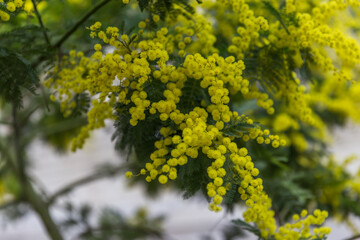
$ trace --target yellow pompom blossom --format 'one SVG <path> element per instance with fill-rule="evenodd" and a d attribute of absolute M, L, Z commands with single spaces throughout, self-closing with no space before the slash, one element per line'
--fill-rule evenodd
<path fill-rule="evenodd" d="M 309 225 L 321 225 L 329 214 L 325 211 L 321 211 L 317 208 L 312 215 L 308 215 L 304 210 L 301 214 L 301 220 L 299 215 L 295 214 L 293 217 L 294 223 L 290 224 L 290 223 L 285 224 L 285 226 L 279 228 L 279 231 L 275 235 L 275 239 L 280 240 L 287 240 L 304 238 L 308 238 L 312 236 Z M 331 230 L 329 227 L 321 227 L 313 229 L 314 236 L 322 238 L 326 235 L 330 234 Z"/>
<path fill-rule="evenodd" d="M 310 99 L 308 100 L 309 104 L 317 108 L 326 109 L 330 112 L 338 114 L 342 116 L 349 116 L 352 120 L 356 122 L 360 122 L 360 83 L 356 82 L 350 85 L 347 85 L 342 82 L 340 82 L 334 76 L 330 76 L 324 79 L 324 83 L 320 86 L 313 85 L 311 91 L 312 95 Z"/>
<path fill-rule="evenodd" d="M 10 190 L 9 178 L 2 176 L 0 180 L 0 207 L 3 204 L 5 204 L 13 199 L 14 196 L 13 195 L 14 193 Z"/>
<path fill-rule="evenodd" d="M 344 171 L 351 163 L 358 159 L 358 156 L 351 156 L 347 158 L 341 163 L 337 163 L 337 162 L 333 155 L 329 160 L 327 164 L 327 168 L 334 174 L 336 180 L 339 180 L 339 184 L 330 189 L 330 187 L 325 189 L 321 200 L 325 203 L 329 203 L 336 208 L 339 204 L 340 200 L 332 196 L 341 196 L 341 194 L 334 194 L 336 193 L 340 193 L 345 190 L 348 190 L 350 195 L 355 198 L 360 192 L 360 169 L 354 174 L 351 175 L 353 176 L 345 181 L 340 181 L 343 177 Z"/>
<path fill-rule="evenodd" d="M 344 222 L 355 234 L 359 234 L 359 230 L 348 217 L 343 215 L 339 213 L 339 206 L 342 204 L 341 201 L 344 196 L 343 194 L 346 193 L 349 195 L 350 199 L 355 201 L 360 193 L 360 170 L 356 173 L 351 175 L 350 177 L 345 174 L 348 174 L 345 169 L 358 158 L 357 156 L 351 156 L 340 162 L 337 161 L 334 156 L 331 156 L 326 166 L 329 171 L 334 175 L 334 179 L 332 184 L 324 187 L 321 192 L 320 201 L 322 204 L 326 204 L 330 205 L 333 209 L 334 218 L 339 221 Z M 318 178 L 329 178 L 326 174 L 325 176 L 318 176 Z"/>
<path fill-rule="evenodd" d="M 2 181 L 0 181 L 0 204 L 2 204 L 4 200 L 5 190 L 5 189 L 4 185 Z"/>
<path fill-rule="evenodd" d="M 32 12 L 34 7 L 32 1 L 30 0 L 26 0 L 24 4 L 24 11 L 29 14 Z"/>
<path fill-rule="evenodd" d="M 276 116 L 273 123 L 273 127 L 274 131 L 279 132 L 281 132 L 289 129 L 292 128 L 296 130 L 299 129 L 299 125 L 298 122 L 293 120 L 289 115 L 285 113 L 281 113 Z"/>
<path fill-rule="evenodd" d="M 156 14 L 155 15 L 154 14 L 152 18 L 154 22 L 159 22 L 160 20 L 160 16 Z"/>
<path fill-rule="evenodd" d="M 148 182 L 168 183 L 178 178 L 181 168 L 203 156 L 208 160 L 206 190 L 210 201 L 209 208 L 214 211 L 220 211 L 223 202 L 233 185 L 248 208 L 243 215 L 246 222 L 255 222 L 264 238 L 271 236 L 276 239 L 293 239 L 322 237 L 330 232 L 329 228 L 321 227 L 311 230 L 310 225 L 322 225 L 328 213 L 317 209 L 310 215 L 305 211 L 293 216 L 293 222 L 277 227 L 271 200 L 265 192 L 259 169 L 255 167 L 256 160 L 247 144 L 251 142 L 275 148 L 291 144 L 296 151 L 303 153 L 310 147 L 303 133 L 298 130 L 303 126 L 314 128 L 313 138 L 325 139 L 325 124 L 316 110 L 327 110 L 359 121 L 360 85 L 353 81 L 359 77 L 360 49 L 358 43 L 351 36 L 351 27 L 355 20 L 351 16 L 339 21 L 350 8 L 358 14 L 360 5 L 358 1 L 309 1 L 286 0 L 283 7 L 276 1 L 265 1 L 281 11 L 281 20 L 264 7 L 252 7 L 263 5 L 264 1 L 220 0 L 215 1 L 203 1 L 201 13 L 196 13 L 190 18 L 180 15 L 175 18 L 164 18 L 167 27 L 153 30 L 149 23 L 161 21 L 158 14 L 139 22 L 137 34 L 121 35 L 116 27 L 103 28 L 100 21 L 89 27 L 91 38 L 102 42 L 95 45 L 91 56 L 86 56 L 82 53 L 73 51 L 52 70 L 53 76 L 44 85 L 52 86 L 53 94 L 50 100 L 61 100 L 61 109 L 67 116 L 76 108 L 73 99 L 78 94 L 88 92 L 93 99 L 88 115 L 88 124 L 74 140 L 73 149 L 81 148 L 91 131 L 104 126 L 106 120 L 117 120 L 120 116 L 113 114 L 121 109 L 121 113 L 128 116 L 128 123 L 134 128 L 152 119 L 159 121 L 159 137 L 155 143 L 154 150 L 139 174 Z M 272 116 L 268 123 L 274 133 L 253 123 L 258 120 L 235 110 L 231 104 L 233 96 L 248 100 L 254 99 L 259 109 Z M 325 189 L 321 201 L 335 205 L 339 201 L 330 197 L 346 187 L 355 193 L 360 193 L 359 183 L 347 182 L 342 188 Z M 306 67 L 317 72 L 313 83 L 305 82 L 299 71 Z M 304 167 L 311 167 L 311 163 L 304 154 L 293 161 Z M 199 98 L 187 99 L 188 91 L 195 91 Z M 227 45 L 224 50 L 216 37 L 221 36 Z M 151 87 L 161 91 L 155 99 Z M 115 49 L 110 53 L 105 53 L 105 45 Z M 271 72 L 272 78 L 265 79 L 263 72 Z M 283 71 L 271 71 L 279 65 Z M 249 69 L 257 73 L 255 77 L 249 74 Z M 277 101 L 286 102 L 278 108 Z M 285 132 L 289 133 L 286 137 L 282 137 Z M 131 177 L 132 173 L 128 172 L 126 176 Z M 8 11 L 13 9 L 10 3 Z M 269 56 L 277 54 L 273 59 Z M 189 87 L 190 82 L 195 84 Z"/>
<path fill-rule="evenodd" d="M 131 178 L 133 174 L 131 173 L 133 172 L 128 171 L 128 173 L 127 171 L 125 175 L 126 177 L 127 178 Z"/>
<path fill-rule="evenodd" d="M 332 0 L 321 3 L 317 1 L 310 5 L 307 1 L 299 1 L 287 0 L 283 12 L 289 17 L 284 28 L 284 22 L 270 20 L 269 12 L 265 12 L 263 6 L 251 8 L 246 1 L 241 0 L 231 1 L 223 0 L 221 1 L 207 1 L 204 7 L 211 10 L 216 9 L 217 22 L 226 22 L 227 29 L 233 27 L 237 30 L 230 37 L 228 33 L 222 35 L 230 40 L 232 44 L 228 48 L 229 53 L 233 54 L 239 59 L 243 59 L 247 51 L 254 46 L 261 47 L 274 46 L 278 48 L 286 48 L 295 53 L 294 58 L 295 64 L 301 67 L 304 63 L 298 50 L 306 50 L 312 57 L 312 62 L 326 74 L 326 80 L 331 73 L 333 80 L 349 80 L 354 79 L 353 72 L 358 71 L 357 65 L 360 59 L 360 49 L 356 41 L 337 29 L 345 29 L 342 12 L 349 11 L 349 6 L 356 12 L 359 6 L 359 1 L 340 1 Z M 277 75 L 278 87 L 277 98 L 288 98 L 289 113 L 301 120 L 319 129 L 324 129 L 324 125 L 319 117 L 311 111 L 310 104 L 319 100 L 305 93 L 305 86 L 301 86 L 297 75 L 294 72 L 292 77 L 296 82 L 289 81 L 289 77 L 285 75 Z M 352 102 L 350 105 L 346 105 L 347 109 L 352 108 L 353 110 L 344 110 L 352 114 L 356 112 Z M 341 101 L 334 101 L 330 107 L 344 105 Z M 279 9 L 279 1 L 270 1 L 275 7 Z M 333 22 L 340 26 L 334 31 L 332 27 Z M 253 1 L 253 4 L 261 5 L 263 1 Z M 336 54 L 327 54 L 330 47 Z M 290 64 L 290 59 L 285 59 L 284 64 Z M 330 22 L 330 18 L 339 18 Z M 272 113 L 274 109 L 270 108 L 268 112 Z M 347 18 L 354 14 L 346 14 Z M 231 22 L 231 27 L 228 26 Z"/>
<path fill-rule="evenodd" d="M 276 225 L 270 199 L 263 190 L 262 179 L 258 178 L 259 170 L 255 167 L 247 149 L 234 142 L 234 137 L 224 134 L 236 123 L 253 124 L 253 120 L 229 109 L 230 94 L 239 93 L 246 97 L 258 98 L 265 109 L 273 104 L 265 102 L 269 97 L 260 93 L 258 89 L 249 87 L 249 81 L 240 77 L 245 67 L 242 60 L 237 61 L 232 56 L 224 58 L 215 53 L 205 57 L 199 54 L 187 54 L 181 66 L 172 66 L 167 53 L 173 49 L 177 41 L 167 28 L 160 29 L 151 38 L 138 41 L 129 41 L 135 37 L 125 35 L 119 36 L 117 28 L 109 27 L 105 30 L 101 30 L 101 23 L 95 23 L 90 29 L 91 35 L 116 48 L 112 53 L 103 54 L 99 45 L 94 45 L 95 52 L 89 59 L 80 52 L 70 52 L 70 56 L 62 61 L 62 66 L 55 67 L 56 76 L 45 83 L 48 87 L 52 84 L 56 96 L 61 102 L 62 109 L 66 113 L 73 108 L 71 100 L 74 94 L 86 91 L 95 96 L 100 93 L 99 97 L 92 102 L 92 107 L 88 113 L 89 124 L 81 130 L 73 145 L 74 149 L 81 147 L 91 130 L 104 126 L 105 119 L 114 119 L 113 110 L 115 103 L 127 106 L 131 115 L 130 124 L 136 126 L 139 121 L 145 121 L 147 117 L 155 116 L 173 127 L 164 127 L 159 130 L 164 139 L 155 142 L 156 149 L 150 156 L 151 162 L 147 163 L 140 173 L 149 182 L 157 179 L 162 185 L 177 178 L 178 168 L 197 158 L 200 152 L 213 161 L 206 171 L 211 180 L 207 185 L 208 195 L 212 200 L 208 207 L 214 211 L 220 211 L 223 199 L 231 185 L 230 179 L 236 179 L 239 184 L 238 192 L 249 208 L 244 214 L 245 221 L 255 222 L 261 230 L 264 237 L 275 234 L 276 239 L 289 239 L 293 236 L 309 236 L 309 224 L 322 224 L 325 214 L 308 219 L 301 228 L 303 232 L 299 234 L 291 228 L 282 228 L 276 233 Z M 208 102 L 195 107 L 189 112 L 183 112 L 178 108 L 185 82 L 190 78 L 198 81 L 199 86 L 206 91 L 209 97 Z M 252 128 L 237 134 L 244 142 L 254 140 L 261 144 L 271 144 L 274 148 L 287 144 L 276 135 L 272 135 L 267 129 Z M 163 99 L 153 102 L 149 100 L 144 85 L 156 80 L 164 85 Z M 232 171 L 226 170 L 225 164 L 232 166 Z M 133 175 L 129 171 L 125 176 L 129 177 Z M 193 35 L 188 31 L 185 35 Z"/>
<path fill-rule="evenodd" d="M 7 11 L 3 10 L 0 10 L 0 19 L 3 21 L 9 21 L 10 19 L 10 14 L 8 13 L 12 13 L 14 12 L 18 9 L 22 8 L 24 4 L 23 0 L 0 0 L 0 4 L 4 6 L 5 7 Z"/>

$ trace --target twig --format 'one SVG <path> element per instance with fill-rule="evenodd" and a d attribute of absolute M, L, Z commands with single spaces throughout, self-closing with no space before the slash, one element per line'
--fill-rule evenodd
<path fill-rule="evenodd" d="M 38 215 L 42 221 L 43 224 L 46 229 L 49 236 L 53 240 L 64 240 L 59 230 L 51 216 L 48 208 L 46 203 L 38 193 L 37 193 L 29 179 L 26 173 L 26 168 L 24 156 L 23 151 L 24 150 L 21 145 L 21 128 L 19 125 L 18 113 L 15 104 L 13 104 L 12 112 L 14 149 L 15 151 L 15 161 L 17 164 L 17 168 L 14 169 L 17 174 L 17 178 L 20 180 L 21 184 L 24 201 L 27 202 Z M 12 160 L 8 158 L 9 162 Z"/>
<path fill-rule="evenodd" d="M 123 225 L 119 226 L 115 226 L 114 228 L 110 227 L 104 228 L 96 228 L 86 230 L 86 231 L 79 234 L 78 237 L 86 237 L 90 235 L 90 237 L 92 233 L 99 233 L 103 232 L 110 233 L 120 233 L 126 231 L 131 231 L 131 230 L 135 232 L 141 232 L 145 234 L 150 235 L 157 239 L 163 239 L 162 233 L 158 231 L 145 226 L 136 226 L 134 227 Z"/>
<path fill-rule="evenodd" d="M 32 129 L 25 135 L 24 136 L 22 140 L 22 144 L 25 146 L 30 143 L 33 139 L 34 138 L 38 136 L 38 134 L 42 135 L 43 136 L 48 136 L 52 134 L 57 134 L 63 131 L 71 130 L 80 127 L 84 125 L 85 121 L 83 118 L 75 121 L 75 120 L 70 118 L 59 122 L 51 124 L 41 125 L 37 126 Z"/>
<path fill-rule="evenodd" d="M 14 172 L 18 175 L 20 175 L 19 168 L 17 165 L 17 164 L 10 154 L 9 155 L 9 150 L 5 144 L 4 146 L 0 140 L 0 149 L 1 157 L 3 157 L 5 158 L 7 163 L 11 166 Z"/>
<path fill-rule="evenodd" d="M 282 224 L 280 213 L 278 209 L 276 209 L 275 212 L 275 218 L 277 222 L 277 223 L 280 227 Z"/>
<path fill-rule="evenodd" d="M 18 167 L 19 175 L 20 179 L 22 182 L 25 181 L 25 164 L 24 160 L 22 156 L 22 150 L 20 142 L 21 130 L 19 125 L 17 112 L 17 108 L 15 104 L 13 104 L 12 109 L 12 117 L 13 133 L 13 137 L 15 152 L 15 157 Z"/>
<path fill-rule="evenodd" d="M 103 0 L 103 1 L 96 5 L 95 5 L 93 9 L 92 9 L 77 22 L 69 31 L 64 34 L 62 38 L 53 45 L 53 47 L 57 48 L 61 47 L 62 44 L 87 20 L 90 16 L 96 12 L 105 5 L 112 0 Z"/>
<path fill-rule="evenodd" d="M 8 201 L 3 204 L 0 205 L 0 211 L 3 210 L 4 210 L 9 207 L 20 203 L 22 202 L 18 199 L 16 199 L 14 200 Z"/>
<path fill-rule="evenodd" d="M 112 0 L 103 0 L 103 1 L 96 5 L 85 15 L 68 31 L 53 45 L 50 45 L 51 48 L 60 48 L 63 43 L 83 24 L 89 17 L 100 9 Z M 43 56 L 41 56 L 31 65 L 34 69 L 35 68 L 40 64 L 47 58 Z"/>
<path fill-rule="evenodd" d="M 20 127 L 24 126 L 30 118 L 32 115 L 32 114 L 36 112 L 36 111 L 40 106 L 38 105 L 36 106 L 31 110 L 27 113 L 27 115 L 23 118 L 19 124 Z"/>
<path fill-rule="evenodd" d="M 48 99 L 46 95 L 45 91 L 42 84 L 41 86 L 40 84 L 40 89 L 43 96 L 45 106 L 46 106 L 48 112 L 50 112 L 49 104 Z"/>
<path fill-rule="evenodd" d="M 32 0 L 33 5 L 34 7 L 34 11 L 38 19 L 39 23 L 43 30 L 44 37 L 48 45 L 51 47 L 50 39 L 49 38 L 47 34 L 46 29 L 44 25 L 40 14 L 37 8 L 37 4 L 35 0 Z"/>
<path fill-rule="evenodd" d="M 0 120 L 0 124 L 7 125 L 11 125 L 11 123 L 6 121 Z"/>
<path fill-rule="evenodd" d="M 79 179 L 65 186 L 57 191 L 51 196 L 49 197 L 48 201 L 48 205 L 50 205 L 54 203 L 59 196 L 66 194 L 70 192 L 75 188 L 82 185 L 92 182 L 101 178 L 112 177 L 119 173 L 122 169 L 123 171 L 124 166 L 118 166 L 118 167 L 106 169 L 93 173 L 88 176 Z"/>
<path fill-rule="evenodd" d="M 22 183 L 22 186 L 24 190 L 24 194 L 26 198 L 25 200 L 26 200 L 41 219 L 43 224 L 46 229 L 49 236 L 52 240 L 63 240 L 63 238 L 57 226 L 51 216 L 48 208 L 45 201 L 42 198 L 34 189 L 30 182 L 27 181 Z"/>
<path fill-rule="evenodd" d="M 356 235 L 355 235 L 349 238 L 343 239 L 346 240 L 353 240 L 360 239 L 360 234 Z"/>

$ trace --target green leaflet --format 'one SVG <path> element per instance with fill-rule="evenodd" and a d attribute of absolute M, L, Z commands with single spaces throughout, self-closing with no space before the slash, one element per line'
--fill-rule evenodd
<path fill-rule="evenodd" d="M 36 90 L 39 85 L 39 79 L 35 71 L 27 61 L 19 53 L 11 51 L 5 48 L 0 47 L 0 96 L 7 102 L 11 102 L 18 108 L 22 107 L 22 102 L 23 96 L 21 87 L 29 91 L 33 94 L 36 94 Z"/>
<path fill-rule="evenodd" d="M 148 0 L 138 0 L 139 8 L 140 6 L 141 11 L 144 11 L 148 6 L 150 1 Z"/>
<path fill-rule="evenodd" d="M 86 115 L 90 107 L 90 104 L 91 98 L 89 94 L 85 92 L 79 94 L 77 94 L 73 97 L 73 101 L 76 102 L 76 106 L 72 111 L 71 117 L 75 117 L 83 115 Z"/>
<path fill-rule="evenodd" d="M 277 18 L 284 28 L 287 33 L 290 34 L 280 12 L 272 6 L 270 2 L 266 1 L 263 1 L 263 2 L 265 6 L 269 11 L 269 12 Z"/>
<path fill-rule="evenodd" d="M 241 229 L 248 231 L 254 234 L 259 237 L 260 240 L 261 238 L 261 234 L 260 230 L 256 227 L 240 219 L 235 219 L 237 220 L 232 220 L 232 224 L 233 223 L 239 226 L 240 226 Z"/>

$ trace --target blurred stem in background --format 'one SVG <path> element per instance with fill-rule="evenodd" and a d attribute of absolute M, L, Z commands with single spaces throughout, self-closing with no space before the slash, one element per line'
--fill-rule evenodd
<path fill-rule="evenodd" d="M 11 113 L 12 116 L 11 121 L 1 121 L 0 123 L 11 126 L 12 137 L 11 147 L 9 146 L 10 142 L 5 145 L 6 140 L 1 138 L 0 147 L 1 156 L 11 168 L 11 172 L 15 175 L 19 182 L 21 194 L 11 201 L 1 205 L 1 209 L 6 209 L 7 207 L 22 203 L 26 203 L 30 205 L 33 210 L 38 214 L 49 236 L 54 240 L 60 240 L 64 239 L 57 225 L 54 221 L 49 210 L 51 204 L 55 202 L 56 198 L 71 191 L 75 187 L 85 184 L 103 177 L 113 176 L 121 171 L 121 167 L 116 167 L 106 171 L 98 171 L 91 175 L 68 185 L 61 189 L 48 199 L 45 193 L 38 192 L 38 186 L 32 181 L 27 172 L 27 165 L 25 149 L 29 141 L 25 141 L 22 137 L 26 134 L 22 130 L 27 127 L 31 116 L 38 109 L 36 108 L 21 120 L 18 113 L 21 111 L 16 102 L 13 102 Z M 53 46 L 48 35 L 48 31 L 44 25 L 42 18 L 38 9 L 36 0 L 32 0 L 34 11 L 40 26 L 43 32 L 44 39 L 49 48 L 56 48 L 59 52 L 63 43 L 96 12 L 112 0 L 105 0 L 98 3 L 69 29 Z M 46 56 L 40 55 L 39 59 L 31 65 L 36 68 L 42 61 L 46 59 Z M 42 89 L 44 100 L 49 98 Z M 68 127 L 73 128 L 73 123 L 65 127 L 65 131 Z M 79 126 L 79 123 L 74 124 Z M 46 128 L 42 130 L 47 131 Z M 37 135 L 35 134 L 31 139 Z"/>
<path fill-rule="evenodd" d="M 11 166 L 12 171 L 20 182 L 21 190 L 21 194 L 18 199 L 14 199 L 16 203 L 25 202 L 29 204 L 38 215 L 42 221 L 51 239 L 56 240 L 62 240 L 63 238 L 57 226 L 53 220 L 50 214 L 49 210 L 45 201 L 42 195 L 35 190 L 33 184 L 30 180 L 28 174 L 27 176 L 26 167 L 25 154 L 23 146 L 21 144 L 22 128 L 19 124 L 18 109 L 14 103 L 12 109 L 12 135 L 13 145 L 12 149 L 7 146 L 1 146 L 1 154 L 5 159 L 9 166 Z M 12 150 L 13 154 L 8 153 L 10 148 Z M 14 157 L 10 156 L 13 155 Z"/>
<path fill-rule="evenodd" d="M 293 1 L 253 1 L 249 4 L 243 1 L 208 1 L 203 4 L 185 0 L 133 0 L 128 8 L 123 8 L 128 0 L 51 1 L 26 0 L 33 5 L 32 14 L 15 17 L 23 9 L 14 10 L 15 3 L 22 5 L 22 0 L 0 0 L 0 18 L 11 12 L 11 22 L 0 27 L 0 95 L 4 103 L 1 109 L 4 119 L 0 119 L 1 130 L 5 129 L 6 136 L 0 138 L 0 202 L 4 192 L 13 199 L 6 199 L 0 209 L 18 216 L 24 215 L 23 205 L 37 212 L 51 239 L 63 239 L 68 228 L 77 227 L 78 239 L 135 239 L 149 236 L 162 239 L 161 218 L 148 218 L 144 211 L 139 211 L 134 219 L 127 219 L 114 210 L 105 210 L 94 227 L 89 219 L 92 207 L 85 205 L 79 207 L 57 200 L 62 196 L 81 186 L 105 177 L 113 177 L 128 167 L 127 177 L 136 176 L 129 181 L 143 184 L 149 194 L 158 195 L 163 187 L 158 183 L 168 183 L 175 189 L 182 192 L 184 198 L 194 197 L 199 191 L 210 203 L 210 209 L 217 211 L 224 207 L 231 212 L 238 203 L 248 206 L 243 219 L 233 220 L 233 226 L 226 229 L 227 240 L 240 236 L 246 230 L 265 240 L 286 239 L 282 234 L 300 234 L 295 231 L 282 231 L 290 226 L 300 229 L 302 236 L 287 239 L 326 239 L 330 230 L 326 228 L 314 229 L 314 237 L 308 237 L 310 224 L 322 224 L 325 217 L 339 215 L 349 222 L 349 214 L 360 216 L 359 200 L 360 190 L 356 182 L 360 177 L 347 173 L 346 167 L 350 160 L 342 165 L 335 163 L 328 152 L 325 131 L 333 126 L 343 126 L 349 117 L 360 119 L 357 109 L 359 88 L 334 83 L 337 79 L 348 78 L 346 72 L 331 77 L 320 65 L 332 66 L 327 47 L 342 48 L 338 61 L 349 61 L 349 67 L 360 61 L 360 48 L 352 41 L 337 42 L 343 30 L 354 30 L 352 26 L 340 26 L 334 36 L 326 30 L 339 27 L 318 17 L 312 18 L 313 0 L 297 2 L 302 7 L 292 6 Z M 61 152 L 66 151 L 73 138 L 75 147 L 81 147 L 90 131 L 105 126 L 105 119 L 114 120 L 115 131 L 112 138 L 117 151 L 127 154 L 129 161 L 121 165 L 104 164 L 89 175 L 68 184 L 50 195 L 30 174 L 31 163 L 29 147 L 36 139 L 41 139 Z M 60 204 L 67 215 L 61 220 L 51 216 L 52 210 Z M 321 35 L 313 39 L 301 35 L 306 29 Z M 334 43 L 322 46 L 329 36 L 333 36 Z M 303 228 L 289 224 L 300 220 L 299 211 Z M 334 7 L 340 1 L 331 1 L 330 8 Z M 314 216 L 307 213 L 317 208 L 329 211 L 314 210 Z M 318 99 L 313 102 L 308 99 L 310 95 Z M 87 26 L 89 31 L 76 31 Z M 39 82 L 44 79 L 45 90 Z M 315 214 L 320 218 L 314 223 Z M 345 104 L 350 106 L 343 112 Z"/>

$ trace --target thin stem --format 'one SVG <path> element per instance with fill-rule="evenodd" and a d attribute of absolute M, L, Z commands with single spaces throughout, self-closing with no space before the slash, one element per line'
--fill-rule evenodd
<path fill-rule="evenodd" d="M 83 24 L 88 18 L 112 0 L 103 0 L 103 1 L 96 5 L 86 14 L 68 31 L 53 45 L 49 45 L 53 48 L 60 48 L 63 43 Z M 40 64 L 47 58 L 43 56 L 41 56 L 31 65 L 34 69 L 35 68 Z M 35 0 L 31 0 L 33 1 Z"/>
<path fill-rule="evenodd" d="M 280 213 L 278 209 L 276 209 L 275 212 L 275 218 L 279 226 L 283 225 L 282 224 Z"/>
<path fill-rule="evenodd" d="M 92 182 L 99 179 L 108 177 L 112 177 L 119 173 L 125 167 L 121 166 L 120 166 L 113 168 L 105 169 L 101 171 L 97 171 L 93 173 L 88 176 L 81 178 L 65 186 L 57 191 L 51 196 L 49 197 L 48 204 L 49 205 L 53 204 L 56 200 L 59 197 L 70 192 L 75 188 L 82 185 Z"/>
<path fill-rule="evenodd" d="M 121 225 L 123 226 L 109 227 L 105 228 L 89 229 L 88 230 L 84 232 L 79 234 L 79 237 L 86 237 L 94 233 L 99 233 L 103 232 L 110 233 L 120 233 L 126 231 L 142 232 L 143 233 L 147 235 L 151 235 L 153 237 L 157 239 L 163 239 L 163 237 L 162 233 L 156 230 L 149 228 L 145 226 L 139 226 L 133 227 L 125 225 Z"/>
<path fill-rule="evenodd" d="M 22 149 L 20 143 L 21 130 L 19 126 L 17 111 L 16 105 L 14 104 L 13 103 L 12 109 L 12 113 L 13 133 L 13 137 L 15 152 L 15 157 L 17 164 L 21 182 L 25 181 L 25 164 L 24 160 L 22 156 Z"/>
<path fill-rule="evenodd" d="M 35 127 L 29 131 L 28 132 L 22 139 L 22 144 L 25 146 L 29 144 L 32 140 L 40 134 L 44 136 L 48 136 L 52 134 L 56 134 L 65 131 L 74 129 L 82 126 L 86 123 L 84 119 L 79 119 L 75 121 L 74 119 L 66 119 L 57 123 L 42 125 Z"/>
<path fill-rule="evenodd" d="M 24 126 L 30 118 L 34 112 L 39 109 L 40 105 L 38 105 L 36 106 L 28 112 L 24 118 L 23 118 L 19 124 L 20 127 Z"/>
<path fill-rule="evenodd" d="M 95 5 L 93 9 L 92 9 L 79 20 L 69 31 L 64 34 L 62 38 L 53 45 L 53 47 L 59 48 L 76 30 L 92 15 L 104 6 L 112 0 L 103 0 L 103 1 L 96 5 Z"/>
<path fill-rule="evenodd" d="M 343 239 L 346 240 L 353 240 L 360 239 L 360 234 L 356 235 L 355 235 L 349 238 Z"/>
<path fill-rule="evenodd" d="M 105 169 L 101 171 L 97 171 L 93 173 L 88 176 L 81 178 L 65 186 L 57 191 L 51 196 L 50 197 L 48 201 L 48 205 L 50 205 L 54 203 L 58 197 L 59 197 L 70 192 L 75 188 L 80 186 L 97 180 L 101 178 L 112 177 L 119 173 L 120 171 L 124 169 L 124 167 L 122 166 L 117 166 L 119 167 Z"/>
<path fill-rule="evenodd" d="M 3 210 L 7 209 L 7 208 L 18 204 L 22 202 L 18 199 L 14 199 L 16 200 L 11 200 L 4 203 L 0 205 L 0 211 Z"/>
<path fill-rule="evenodd" d="M 43 85 L 40 85 L 40 89 L 43 96 L 44 102 L 45 105 L 48 112 L 50 112 L 49 104 L 48 99 L 48 97 L 45 92 Z"/>
<path fill-rule="evenodd" d="M 50 40 L 47 34 L 46 29 L 44 25 L 40 14 L 37 8 L 37 4 L 35 0 L 32 0 L 33 5 L 34 7 L 34 11 L 38 19 L 40 25 L 43 30 L 44 37 L 48 45 L 51 46 Z"/>
<path fill-rule="evenodd" d="M 0 124 L 5 125 L 11 125 L 11 123 L 7 121 L 1 120 L 0 119 Z"/>
<path fill-rule="evenodd" d="M 7 164 L 8 163 L 11 168 L 12 168 L 16 175 L 20 175 L 19 168 L 17 165 L 17 164 L 10 154 L 9 155 L 9 150 L 6 146 L 2 144 L 2 141 L 0 141 L 0 148 L 1 158 L 2 156 L 5 160 Z"/>
<path fill-rule="evenodd" d="M 58 228 L 52 218 L 49 211 L 48 207 L 46 203 L 42 198 L 36 191 L 32 185 L 26 173 L 26 168 L 23 151 L 24 150 L 21 146 L 21 128 L 19 124 L 18 117 L 18 113 L 15 104 L 13 104 L 12 113 L 13 131 L 13 135 L 15 155 L 15 160 L 17 167 L 14 169 L 21 184 L 24 201 L 30 204 L 33 209 L 38 215 L 41 219 L 43 224 L 52 240 L 64 240 Z M 9 157 L 8 161 L 11 162 L 11 156 L 7 156 Z"/>
<path fill-rule="evenodd" d="M 63 238 L 58 228 L 53 220 L 51 216 L 48 208 L 45 201 L 40 197 L 34 189 L 30 182 L 26 181 L 28 182 L 23 183 L 24 195 L 25 193 L 26 200 L 31 206 L 41 219 L 46 229 L 48 234 L 51 238 L 53 240 L 63 240 Z"/>

